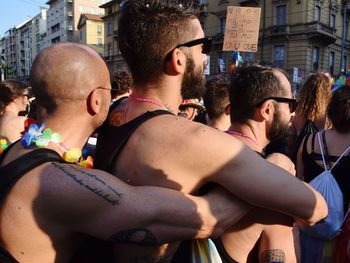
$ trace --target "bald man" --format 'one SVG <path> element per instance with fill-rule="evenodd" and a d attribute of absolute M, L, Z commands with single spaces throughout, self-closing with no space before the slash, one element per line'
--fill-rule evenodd
<path fill-rule="evenodd" d="M 32 137 L 25 135 L 22 144 L 17 142 L 1 156 L 0 171 L 0 262 L 68 262 L 83 242 L 90 236 L 103 240 L 132 243 L 140 245 L 152 245 L 163 242 L 192 238 L 203 238 L 213 235 L 221 234 L 223 230 L 241 217 L 249 208 L 238 201 L 230 202 L 224 192 L 212 193 L 202 198 L 193 197 L 176 191 L 153 187 L 131 187 L 105 172 L 81 167 L 73 163 L 65 162 L 62 158 L 69 148 L 82 148 L 90 134 L 103 122 L 107 114 L 111 98 L 110 75 L 104 62 L 95 51 L 85 46 L 69 43 L 52 45 L 40 53 L 34 61 L 30 76 L 32 88 L 37 100 L 38 106 L 44 113 L 40 120 L 51 130 L 60 134 L 63 141 L 59 143 L 51 138 L 46 146 L 39 148 L 31 143 Z M 45 160 L 29 169 L 22 168 L 40 159 Z M 38 130 L 36 136 L 42 136 Z"/>

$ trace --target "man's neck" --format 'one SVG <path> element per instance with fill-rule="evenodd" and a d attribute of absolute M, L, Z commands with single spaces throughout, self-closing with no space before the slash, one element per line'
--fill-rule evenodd
<path fill-rule="evenodd" d="M 58 133 L 62 138 L 62 142 L 68 149 L 73 148 L 77 148 L 82 149 L 91 134 L 93 133 L 94 129 L 85 125 L 86 126 L 82 126 L 83 122 L 84 121 L 76 119 L 75 121 L 71 119 L 69 121 L 68 119 L 64 120 L 62 119 L 49 118 L 43 121 L 45 124 L 45 128 L 50 128 L 54 134 L 54 132 Z M 58 152 L 62 156 L 64 152 L 55 143 L 51 143 L 46 147 L 52 149 Z"/>
<path fill-rule="evenodd" d="M 132 103 L 132 108 L 144 109 L 145 111 L 149 110 L 160 109 L 167 109 L 177 115 L 179 106 L 182 102 L 181 91 L 181 83 L 179 83 L 174 79 L 168 77 L 167 79 L 161 80 L 156 83 L 154 83 L 143 85 L 135 85 L 132 94 L 135 97 L 141 99 L 146 99 L 152 101 L 156 103 L 139 103 L 130 99 L 128 103 Z M 160 106 L 155 104 L 160 104 Z"/>
<path fill-rule="evenodd" d="M 249 122 L 249 124 L 239 123 L 232 123 L 229 129 L 229 131 L 237 132 L 238 133 L 242 135 L 243 136 L 237 135 L 236 134 L 236 138 L 240 140 L 247 145 L 253 150 L 258 152 L 262 152 L 263 150 L 269 142 L 266 136 L 265 128 L 264 127 L 260 127 L 259 125 L 255 123 Z"/>
<path fill-rule="evenodd" d="M 210 118 L 207 118 L 207 125 L 211 127 L 215 128 L 222 131 L 227 131 L 230 127 L 230 118 L 225 116 L 215 119 L 211 120 Z"/>

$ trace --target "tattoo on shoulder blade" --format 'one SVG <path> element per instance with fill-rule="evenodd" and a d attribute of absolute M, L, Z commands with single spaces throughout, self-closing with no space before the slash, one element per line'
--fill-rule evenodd
<path fill-rule="evenodd" d="M 93 193 L 100 197 L 114 206 L 119 205 L 120 200 L 123 195 L 116 190 L 106 182 L 94 174 L 79 169 L 73 165 L 68 166 L 64 164 L 53 162 L 52 164 L 57 168 L 63 172 L 63 174 L 71 178 L 77 183 Z"/>
<path fill-rule="evenodd" d="M 157 240 L 153 233 L 150 231 L 146 229 L 142 228 L 139 228 L 135 229 L 130 229 L 121 231 L 115 234 L 110 237 L 110 241 L 117 243 L 128 243 L 146 246 L 152 246 L 157 244 Z"/>
<path fill-rule="evenodd" d="M 261 258 L 261 262 L 264 263 L 272 263 L 270 262 L 278 263 L 282 263 L 286 261 L 286 257 L 284 252 L 282 250 L 278 249 L 274 249 L 272 250 L 267 250 L 262 253 Z"/>

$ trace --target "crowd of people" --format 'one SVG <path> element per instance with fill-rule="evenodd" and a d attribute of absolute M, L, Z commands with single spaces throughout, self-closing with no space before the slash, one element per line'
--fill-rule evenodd
<path fill-rule="evenodd" d="M 196 1 L 130 0 L 124 3 L 119 22 L 118 42 L 121 52 L 130 70 L 110 73 L 104 60 L 92 48 L 76 43 L 59 43 L 42 50 L 33 62 L 29 85 L 13 80 L 0 82 L 0 262 L 170 262 L 174 263 L 225 262 L 316 262 L 350 262 L 347 246 L 350 231 L 344 223 L 339 236 L 329 241 L 308 235 L 303 229 L 322 224 L 330 211 L 325 198 L 308 184 L 326 169 L 331 169 L 343 195 L 344 221 L 348 221 L 347 212 L 350 200 L 350 181 L 347 177 L 350 152 L 350 87 L 346 85 L 332 92 L 330 79 L 323 73 L 311 74 L 294 98 L 287 73 L 281 69 L 254 64 L 243 64 L 235 69 L 229 81 L 215 79 L 205 82 L 203 66 L 211 45 L 211 38 L 205 36 L 198 18 L 199 7 Z M 29 109 L 28 96 L 35 97 L 36 108 L 35 121 L 19 115 Z M 270 145 L 284 150 L 267 150 Z"/>

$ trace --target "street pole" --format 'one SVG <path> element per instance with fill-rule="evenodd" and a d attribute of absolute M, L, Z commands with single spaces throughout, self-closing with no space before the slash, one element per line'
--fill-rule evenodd
<path fill-rule="evenodd" d="M 344 64 L 343 60 L 344 56 L 344 50 L 345 44 L 346 38 L 345 40 L 347 30 L 346 26 L 346 22 L 347 6 L 347 0 L 344 0 L 344 5 L 343 12 L 344 10 L 343 19 L 343 24 L 342 37 L 341 50 L 340 67 L 340 71 L 343 72 L 341 71 L 345 72 L 345 69 L 343 68 Z"/>

